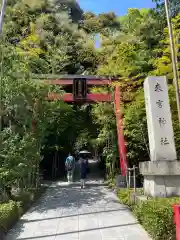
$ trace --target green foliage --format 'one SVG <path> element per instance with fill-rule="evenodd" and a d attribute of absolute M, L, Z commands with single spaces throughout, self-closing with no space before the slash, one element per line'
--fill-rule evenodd
<path fill-rule="evenodd" d="M 107 181 L 108 187 L 112 189 L 115 189 L 116 185 L 115 178 L 109 178 Z"/>
<path fill-rule="evenodd" d="M 117 194 L 117 195 L 119 199 L 122 204 L 127 205 L 130 207 L 134 207 L 134 204 L 131 199 L 132 199 L 132 195 L 134 191 L 134 189 L 130 188 L 120 188 L 122 189 L 118 189 Z M 141 188 L 137 188 L 136 191 L 139 195 L 142 195 L 143 193 L 143 189 Z"/>
<path fill-rule="evenodd" d="M 0 207 L 0 226 L 5 233 L 18 219 L 21 214 L 20 203 L 15 202 L 11 201 L 9 203 L 1 204 Z"/>
<path fill-rule="evenodd" d="M 26 188 L 37 187 L 39 183 L 39 165 L 42 159 L 42 154 L 46 154 L 46 152 L 57 151 L 64 153 L 73 148 L 78 134 L 84 125 L 80 126 L 75 112 L 71 106 L 59 101 L 55 101 L 51 102 L 46 100 L 49 92 L 55 92 L 61 95 L 63 92 L 61 89 L 52 87 L 37 79 L 32 79 L 32 74 L 65 73 L 72 74 L 76 73 L 79 74 L 85 70 L 96 71 L 97 55 L 94 45 L 93 40 L 89 39 L 87 33 L 81 28 L 80 30 L 78 22 L 82 17 L 82 11 L 79 7 L 76 1 L 70 1 L 66 4 L 62 4 L 57 1 L 39 1 L 19 0 L 17 1 L 8 1 L 2 40 L 0 44 L 1 62 L 2 66 L 0 75 L 1 85 L 1 135 L 2 136 L 0 146 L 1 153 L 0 158 L 0 183 L 4 189 L 7 186 L 11 188 L 20 187 L 22 191 Z M 35 128 L 32 123 L 36 123 Z"/>
<path fill-rule="evenodd" d="M 0 229 L 1 229 L 5 232 L 7 232 L 16 222 L 35 200 L 37 200 L 45 190 L 46 188 L 44 187 L 39 188 L 41 189 L 30 189 L 27 191 L 23 192 L 18 196 L 16 197 L 16 201 L 10 201 L 6 203 L 0 204 Z"/>
<path fill-rule="evenodd" d="M 46 98 L 49 92 L 53 90 L 61 95 L 62 93 L 61 89 L 52 89 L 52 87 L 40 81 L 30 79 L 27 65 L 24 57 L 20 57 L 15 50 L 11 52 L 12 49 L 10 45 L 6 50 L 7 55 L 4 55 L 4 50 L 1 44 L 1 50 L 3 58 L 2 60 L 5 67 L 1 74 L 1 81 L 2 85 L 1 92 L 1 141 L 0 145 L 1 153 L 0 160 L 1 164 L 0 171 L 0 181 L 3 186 L 17 186 L 20 184 L 21 189 L 25 187 L 37 186 L 39 179 L 39 172 L 38 167 L 41 160 L 41 156 L 40 154 L 44 139 L 49 133 L 47 129 L 50 124 L 56 122 L 61 125 L 61 133 L 68 127 L 66 122 L 70 111 L 71 113 L 71 107 L 66 107 L 67 105 L 61 102 L 48 102 Z M 34 121 L 37 123 L 35 132 L 33 129 L 32 123 Z M 58 117 L 60 113 L 56 114 L 59 107 L 61 110 L 61 117 Z M 9 59 L 5 56 L 12 57 L 12 62 L 9 62 Z M 21 78 L 16 77 L 20 72 Z M 13 77 L 13 70 L 15 70 Z"/>
<path fill-rule="evenodd" d="M 180 198 L 159 198 L 151 199 L 143 201 L 139 201 L 135 204 L 134 205 L 131 201 L 131 194 L 133 193 L 133 189 L 119 189 L 117 194 L 119 198 L 121 203 L 130 206 L 133 211 L 134 215 L 138 218 L 137 219 L 147 231 L 153 239 L 158 240 L 171 240 L 175 239 L 175 225 L 173 221 L 173 211 L 172 206 L 175 204 L 179 204 L 180 202 Z M 138 189 L 137 193 L 138 191 L 141 195 L 141 189 Z"/>
<path fill-rule="evenodd" d="M 139 165 L 137 164 L 141 161 L 146 161 L 150 160 L 149 145 L 147 126 L 146 112 L 145 107 L 144 94 L 142 90 L 141 90 L 136 93 L 135 98 L 131 103 L 125 104 L 124 111 L 124 133 L 127 144 L 127 155 L 129 160 L 130 166 L 135 165 Z M 180 141 L 179 136 L 180 132 L 178 118 L 176 100 L 174 87 L 171 84 L 169 87 L 169 96 L 172 113 L 173 124 L 175 139 L 177 154 L 177 155 L 179 159 L 180 147 Z"/>
<path fill-rule="evenodd" d="M 175 225 L 173 221 L 173 214 L 172 205 L 177 203 L 178 204 L 180 203 L 180 199 L 178 198 L 167 198 L 163 199 L 154 199 L 145 201 L 138 204 L 134 207 L 134 211 L 133 211 L 139 221 L 152 237 L 153 239 L 158 240 L 171 240 L 175 239 Z"/>
<path fill-rule="evenodd" d="M 42 155 L 54 151 L 59 151 L 62 155 L 71 150 L 79 150 L 86 147 L 90 150 L 94 148 L 101 152 L 109 174 L 112 178 L 119 166 L 117 143 L 116 123 L 113 104 L 105 103 L 95 104 L 92 108 L 88 106 L 80 107 L 73 107 L 60 101 L 48 102 L 46 98 L 49 92 L 65 93 L 62 89 L 49 87 L 40 80 L 32 80 L 32 74 L 92 74 L 114 76 L 119 78 L 122 91 L 121 95 L 122 111 L 124 118 L 124 131 L 126 139 L 130 165 L 149 159 L 147 143 L 148 143 L 146 119 L 143 94 L 140 90 L 145 77 L 151 74 L 162 75 L 166 74 L 172 80 L 172 70 L 169 47 L 168 34 L 163 16 L 157 13 L 163 9 L 129 9 L 126 15 L 118 18 L 113 12 L 96 15 L 90 12 L 84 14 L 75 0 L 64 3 L 55 0 L 51 1 L 8 0 L 7 9 L 3 31 L 3 38 L 0 44 L 0 53 L 2 66 L 0 76 L 2 89 L 1 94 L 1 129 L 2 141 L 0 145 L 0 182 L 11 186 L 19 184 L 21 188 L 28 187 L 35 187 L 38 183 L 39 171 L 38 167 L 42 159 Z M 170 86 L 170 99 L 172 108 L 176 142 L 178 153 L 180 144 L 178 121 L 175 100 L 174 89 Z M 179 60 L 179 17 L 176 13 L 179 7 L 178 3 L 174 0 L 173 24 L 176 42 L 177 58 Z M 98 34 L 102 45 L 97 49 L 94 43 L 94 39 Z M 102 89 L 93 89 L 92 92 L 106 92 L 110 89 L 104 88 Z M 33 129 L 32 122 L 36 122 L 36 130 Z M 162 7 L 161 1 L 157 1 Z"/>
<path fill-rule="evenodd" d="M 144 100 L 144 95 L 141 90 L 143 81 L 147 75 L 167 75 L 168 79 L 172 80 L 173 77 L 171 59 L 168 30 L 165 25 L 159 24 L 164 21 L 154 10 L 140 9 L 129 9 L 126 15 L 119 17 L 120 27 L 113 36 L 102 37 L 102 44 L 100 50 L 101 63 L 98 68 L 97 71 L 99 75 L 108 75 L 120 78 L 119 79 L 122 93 L 121 94 L 121 99 L 122 105 L 121 110 L 124 117 L 124 132 L 127 145 L 127 154 L 130 167 L 134 164 L 138 165 L 139 161 L 145 161 L 150 159 L 149 153 L 148 138 L 146 115 Z M 171 85 L 169 89 L 170 100 L 171 104 L 176 145 L 178 155 L 179 157 L 179 126 L 177 116 L 177 110 L 174 89 Z M 176 15 L 173 20 L 173 24 L 175 40 L 175 44 L 177 55 L 177 60 L 179 60 L 179 32 L 180 28 L 179 23 L 179 15 Z"/>
<path fill-rule="evenodd" d="M 179 159 L 180 153 L 180 132 L 178 116 L 177 107 L 175 91 L 175 88 L 172 86 L 170 86 L 169 89 L 169 95 L 171 108 L 172 114 L 173 125 L 174 133 L 175 142 L 177 154 L 178 159 Z"/>
<path fill-rule="evenodd" d="M 76 18 L 78 11 L 82 15 L 82 10 L 78 9 L 78 4 L 74 1 L 70 1 L 66 4 L 56 3 L 56 1 L 42 1 L 37 3 L 28 1 L 26 2 L 19 0 L 13 7 L 9 6 L 7 9 L 7 15 L 4 27 L 4 39 L 11 44 L 14 44 L 18 53 L 26 59 L 26 64 L 29 70 L 34 73 L 67 73 L 71 74 L 83 72 L 85 68 L 96 68 L 96 53 L 94 47 L 93 41 L 91 40 L 83 29 L 79 30 L 78 21 L 75 21 L 72 15 Z M 69 16 L 68 12 L 71 8 L 72 12 Z"/>
<path fill-rule="evenodd" d="M 130 198 L 130 194 L 131 196 L 132 191 L 133 190 L 129 189 L 123 188 L 125 189 L 119 189 L 117 193 L 118 198 L 119 198 L 121 203 L 129 206 L 131 205 Z"/>
<path fill-rule="evenodd" d="M 166 27 L 164 30 L 164 37 L 162 41 L 160 42 L 161 44 L 158 48 L 154 50 L 155 54 L 156 54 L 156 58 L 152 60 L 155 70 L 151 73 L 157 75 L 165 75 L 169 78 L 167 79 L 173 80 L 172 66 L 171 57 L 170 46 L 168 29 Z M 179 45 L 180 33 L 180 14 L 178 14 L 173 20 L 174 40 L 176 53 L 177 59 L 177 66 L 179 70 L 180 65 L 179 64 L 180 53 L 179 51 L 180 43 Z"/>
<path fill-rule="evenodd" d="M 138 165 L 139 162 L 142 161 L 150 160 L 148 142 L 147 122 L 146 117 L 146 112 L 145 108 L 144 95 L 143 90 L 136 94 L 136 96 L 135 101 L 126 105 L 124 112 L 124 132 L 125 138 L 127 142 L 127 155 L 129 160 L 130 166 L 135 165 L 133 164 Z"/>
<path fill-rule="evenodd" d="M 140 78 L 145 77 L 153 68 L 151 61 L 153 54 L 153 48 L 159 44 L 159 39 L 161 39 L 162 32 L 159 25 L 157 16 L 150 10 L 144 9 L 140 10 L 136 9 L 129 9 L 127 14 L 124 16 L 119 18 L 121 28 L 113 35 L 106 38 L 102 38 L 102 42 L 101 53 L 102 59 L 100 67 L 98 69 L 98 74 L 104 74 L 113 76 L 120 77 L 121 80 L 125 80 L 129 81 L 130 78 L 136 80 Z"/>
<path fill-rule="evenodd" d="M 180 5 L 179 0 L 173 0 L 169 1 L 169 8 L 171 11 L 171 16 L 174 17 L 179 13 L 180 9 Z M 154 0 L 152 1 L 156 3 L 156 7 L 155 11 L 159 12 L 157 13 L 162 15 L 160 16 L 164 18 L 165 21 L 167 19 L 165 19 L 166 17 L 165 10 L 164 1 L 162 0 Z"/>
<path fill-rule="evenodd" d="M 123 80 L 127 80 L 131 77 L 139 75 L 145 70 L 148 69 L 148 57 L 143 49 L 140 49 L 140 46 L 135 46 L 134 44 L 130 43 L 123 43 L 123 42 L 116 45 L 112 54 L 107 58 L 107 62 L 105 66 L 101 66 L 98 70 L 99 75 L 108 75 L 122 78 Z"/>
<path fill-rule="evenodd" d="M 114 178 L 113 177 L 118 167 L 117 156 L 117 145 L 116 122 L 114 112 L 113 105 L 112 105 L 108 103 L 100 103 L 98 104 L 93 106 L 92 111 L 92 115 L 95 122 L 95 123 L 99 125 L 98 134 L 95 143 L 97 147 L 97 149 L 101 149 L 102 151 L 102 155 L 105 161 L 107 170 L 107 173 L 110 178 Z M 95 91 L 100 91 L 100 89 L 96 89 Z"/>
<path fill-rule="evenodd" d="M 96 14 L 89 12 L 85 12 L 84 15 L 83 21 L 81 27 L 87 32 L 94 35 L 95 34 L 100 33 L 107 36 L 108 35 L 119 28 L 120 27 L 120 23 L 118 21 L 117 17 L 114 12 L 104 13 L 98 15 L 94 15 Z"/>

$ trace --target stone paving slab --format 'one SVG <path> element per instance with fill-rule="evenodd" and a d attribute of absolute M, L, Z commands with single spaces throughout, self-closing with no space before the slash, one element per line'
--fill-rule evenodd
<path fill-rule="evenodd" d="M 71 185 L 64 183 L 53 183 L 39 201 L 24 215 L 17 224 L 8 234 L 5 240 L 150 240 L 150 238 L 142 227 L 139 225 L 134 217 L 127 207 L 119 203 L 118 199 L 112 191 L 110 190 L 99 181 L 88 181 L 86 189 L 80 189 L 80 184 L 77 182 Z"/>

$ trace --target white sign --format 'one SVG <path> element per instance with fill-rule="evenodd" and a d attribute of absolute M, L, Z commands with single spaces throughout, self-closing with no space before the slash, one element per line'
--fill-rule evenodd
<path fill-rule="evenodd" d="M 166 77 L 149 77 L 145 80 L 144 85 L 144 90 L 146 106 L 146 110 L 148 127 L 149 142 L 151 159 L 152 161 L 165 160 L 176 160 L 176 152 L 174 140 L 174 136 L 172 124 L 172 120 L 168 94 L 168 88 L 167 84 Z"/>

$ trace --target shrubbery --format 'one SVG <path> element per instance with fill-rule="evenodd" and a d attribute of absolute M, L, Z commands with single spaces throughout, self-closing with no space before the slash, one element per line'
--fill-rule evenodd
<path fill-rule="evenodd" d="M 180 204 L 180 198 L 157 198 L 139 202 L 135 204 L 131 204 L 130 197 L 132 190 L 126 189 L 122 189 L 118 191 L 118 196 L 121 202 L 122 203 L 130 206 L 138 220 L 151 236 L 154 240 L 174 240 L 175 238 L 175 225 L 173 221 L 173 213 L 172 206 L 175 204 Z"/>
<path fill-rule="evenodd" d="M 152 199 L 140 203 L 136 205 L 133 207 L 133 211 L 135 215 L 139 221 L 149 233 L 152 237 L 153 239 L 158 240 L 171 240 L 175 239 L 175 226 L 173 222 L 173 216 L 172 205 L 178 200 L 176 199 Z M 179 198 L 179 202 L 180 204 L 180 200 Z"/>
<path fill-rule="evenodd" d="M 121 203 L 126 205 L 131 206 L 130 200 L 130 196 L 132 192 L 132 190 L 130 189 L 122 189 L 118 191 L 117 194 L 119 198 Z"/>
<path fill-rule="evenodd" d="M 3 230 L 1 231 L 7 232 L 13 225 L 13 224 L 17 222 L 18 220 L 22 215 L 32 204 L 45 190 L 47 188 L 42 187 L 41 189 L 35 191 L 35 189 L 31 189 L 30 191 L 22 193 L 17 198 L 16 196 L 16 201 L 10 201 L 7 203 L 0 204 L 0 231 Z"/>
<path fill-rule="evenodd" d="M 7 231 L 19 218 L 22 213 L 22 210 L 20 202 L 16 202 L 10 201 L 9 203 L 5 203 L 0 205 L 0 226 L 4 232 L 8 232 Z"/>

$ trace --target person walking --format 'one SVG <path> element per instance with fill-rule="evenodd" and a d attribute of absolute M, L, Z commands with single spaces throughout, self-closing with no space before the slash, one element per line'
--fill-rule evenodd
<path fill-rule="evenodd" d="M 69 153 L 68 157 L 66 158 L 65 165 L 67 173 L 67 177 L 68 183 L 73 182 L 73 178 L 75 165 L 75 160 L 73 156 Z"/>
<path fill-rule="evenodd" d="M 80 176 L 81 188 L 85 188 L 85 180 L 87 175 L 88 163 L 88 159 L 85 158 L 85 156 L 81 156 L 79 160 L 80 170 Z"/>

